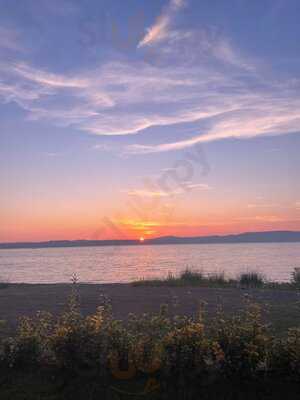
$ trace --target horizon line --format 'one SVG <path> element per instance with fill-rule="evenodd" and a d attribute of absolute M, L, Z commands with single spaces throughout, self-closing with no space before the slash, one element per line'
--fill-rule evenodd
<path fill-rule="evenodd" d="M 57 243 L 67 243 L 90 242 L 96 243 L 99 242 L 129 242 L 134 243 L 145 244 L 152 241 L 166 239 L 199 239 L 220 238 L 233 237 L 247 235 L 252 234 L 275 234 L 273 233 L 282 234 L 288 234 L 290 233 L 295 234 L 300 234 L 300 230 L 266 230 L 264 231 L 244 231 L 239 233 L 217 234 L 206 235 L 186 236 L 170 235 L 158 236 L 150 238 L 141 237 L 139 238 L 128 238 L 96 239 L 53 239 L 38 241 L 28 241 L 0 242 L 0 246 L 19 245 L 33 245 Z"/>

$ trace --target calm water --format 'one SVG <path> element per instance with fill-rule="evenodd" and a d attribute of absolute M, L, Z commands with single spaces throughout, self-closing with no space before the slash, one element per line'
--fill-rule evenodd
<path fill-rule="evenodd" d="M 80 282 L 127 282 L 141 278 L 164 277 L 170 272 L 177 273 L 188 267 L 192 269 L 199 269 L 208 274 L 223 271 L 229 276 L 234 277 L 244 271 L 260 271 L 269 279 L 277 281 L 288 281 L 294 267 L 300 267 L 300 243 L 288 243 L 274 244 L 233 244 L 185 245 L 94 247 L 69 248 L 0 250 L 0 280 L 7 280 L 11 282 L 42 283 L 70 282 L 71 274 L 76 273 Z"/>

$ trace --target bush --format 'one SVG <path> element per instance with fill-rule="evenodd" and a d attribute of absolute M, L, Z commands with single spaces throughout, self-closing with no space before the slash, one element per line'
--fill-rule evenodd
<path fill-rule="evenodd" d="M 85 382 L 107 388 L 114 382 L 124 382 L 128 385 L 152 378 L 157 380 L 163 398 L 198 398 L 206 393 L 215 393 L 216 388 L 243 388 L 246 381 L 248 385 L 257 385 L 272 387 L 272 383 L 285 382 L 300 382 L 300 328 L 290 329 L 285 338 L 276 339 L 272 336 L 267 325 L 262 322 L 260 307 L 247 301 L 245 310 L 234 317 L 227 317 L 219 311 L 208 329 L 201 313 L 195 318 L 183 316 L 170 316 L 166 306 L 162 306 L 160 312 L 156 314 L 130 315 L 124 323 L 113 318 L 110 303 L 105 301 L 94 314 L 86 317 L 81 314 L 76 291 L 73 291 L 66 312 L 57 318 L 47 313 L 38 313 L 35 319 L 23 318 L 14 337 L 2 340 L 0 348 L 0 358 L 3 376 L 11 371 L 30 369 L 36 371 L 51 369 L 51 375 L 75 378 L 78 386 Z"/>
<path fill-rule="evenodd" d="M 270 359 L 269 369 L 277 375 L 295 379 L 300 380 L 300 328 L 294 328 L 288 330 L 287 338 L 275 340 L 272 346 Z"/>
<path fill-rule="evenodd" d="M 217 342 L 225 355 L 222 364 L 222 371 L 226 376 L 237 375 L 252 377 L 265 365 L 267 357 L 267 348 L 270 343 L 271 338 L 266 326 L 262 322 L 260 305 L 252 304 L 247 301 L 247 306 L 244 312 L 238 315 L 228 319 L 221 315 L 215 320 L 213 331 Z"/>
<path fill-rule="evenodd" d="M 25 317 L 21 318 L 19 324 L 15 337 L 4 340 L 3 344 L 2 361 L 7 366 L 19 369 L 30 367 L 36 367 L 41 362 L 45 361 L 44 359 L 48 353 L 47 344 L 47 339 L 49 336 L 49 332 L 46 332 L 47 328 L 46 321 L 50 316 L 46 313 L 38 313 L 36 319 L 32 319 Z"/>

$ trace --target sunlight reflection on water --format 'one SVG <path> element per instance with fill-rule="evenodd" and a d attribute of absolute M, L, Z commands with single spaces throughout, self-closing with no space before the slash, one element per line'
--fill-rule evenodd
<path fill-rule="evenodd" d="M 165 277 L 169 272 L 178 273 L 187 267 L 192 269 L 201 270 L 207 274 L 224 271 L 227 276 L 234 277 L 245 271 L 258 271 L 263 273 L 268 279 L 276 281 L 288 281 L 294 267 L 300 267 L 300 243 L 279 243 L 253 244 L 161 245 L 101 247 L 89 247 L 67 248 L 0 250 L 0 280 L 8 280 L 9 282 L 40 283 L 70 282 L 72 274 L 76 273 L 80 282 L 102 283 L 127 282 L 141 278 Z"/>

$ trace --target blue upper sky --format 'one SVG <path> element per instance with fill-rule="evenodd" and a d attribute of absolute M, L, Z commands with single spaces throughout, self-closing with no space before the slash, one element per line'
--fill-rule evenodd
<path fill-rule="evenodd" d="M 206 0 L 155 0 L 144 2 L 137 0 L 23 0 L 0 0 L 0 173 L 2 197 L 0 241 L 60 238 L 131 236 L 141 235 L 223 233 L 254 229 L 300 229 L 299 157 L 300 105 L 300 2 L 296 0 Z M 187 154 L 198 154 L 198 161 L 187 161 Z"/>

